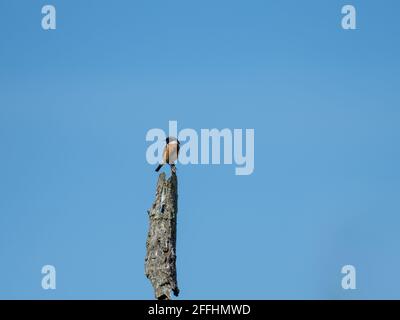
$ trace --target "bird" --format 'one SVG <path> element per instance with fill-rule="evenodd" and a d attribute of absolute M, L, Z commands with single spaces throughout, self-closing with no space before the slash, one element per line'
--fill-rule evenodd
<path fill-rule="evenodd" d="M 180 143 L 179 140 L 173 137 L 167 137 L 166 140 L 166 145 L 164 148 L 163 152 L 162 161 L 158 166 L 155 171 L 157 172 L 161 169 L 164 164 L 169 164 L 173 173 L 176 170 L 174 162 L 178 159 L 180 147 Z"/>

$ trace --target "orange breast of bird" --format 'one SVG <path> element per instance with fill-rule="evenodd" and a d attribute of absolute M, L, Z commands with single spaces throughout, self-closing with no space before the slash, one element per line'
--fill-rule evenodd
<path fill-rule="evenodd" d="M 178 159 L 179 148 L 178 144 L 168 144 L 165 149 L 164 152 L 163 158 L 164 158 L 165 163 L 172 164 Z"/>

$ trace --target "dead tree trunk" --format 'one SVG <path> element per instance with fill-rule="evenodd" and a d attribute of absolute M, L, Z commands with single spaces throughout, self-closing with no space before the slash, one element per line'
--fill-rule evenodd
<path fill-rule="evenodd" d="M 177 282 L 176 263 L 176 235 L 178 194 L 177 189 L 178 185 L 176 173 L 172 172 L 171 177 L 167 180 L 164 172 L 160 174 L 158 180 L 155 200 L 151 208 L 148 212 L 149 218 L 149 230 L 146 245 L 147 252 L 145 260 L 145 272 L 146 276 L 150 281 L 154 289 L 155 297 L 160 300 L 171 299 L 171 289 L 176 297 L 179 293 Z"/>

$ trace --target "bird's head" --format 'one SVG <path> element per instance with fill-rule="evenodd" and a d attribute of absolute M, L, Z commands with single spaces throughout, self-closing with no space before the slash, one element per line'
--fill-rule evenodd
<path fill-rule="evenodd" d="M 179 140 L 174 137 L 167 137 L 166 140 L 166 144 L 170 144 L 169 143 L 174 141 L 177 142 L 178 146 L 180 144 Z"/>

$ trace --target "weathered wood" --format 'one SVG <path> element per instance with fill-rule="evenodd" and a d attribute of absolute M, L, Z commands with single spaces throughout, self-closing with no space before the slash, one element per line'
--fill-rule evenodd
<path fill-rule="evenodd" d="M 170 178 L 166 180 L 165 172 L 160 174 L 158 180 L 155 200 L 150 210 L 148 210 L 149 220 L 149 230 L 146 245 L 147 252 L 145 260 L 145 272 L 146 276 L 150 281 L 154 289 L 155 297 L 160 300 L 171 299 L 171 290 L 177 297 L 179 293 L 177 282 L 176 261 L 176 229 L 177 221 L 178 183 L 176 174 L 173 170 Z"/>

